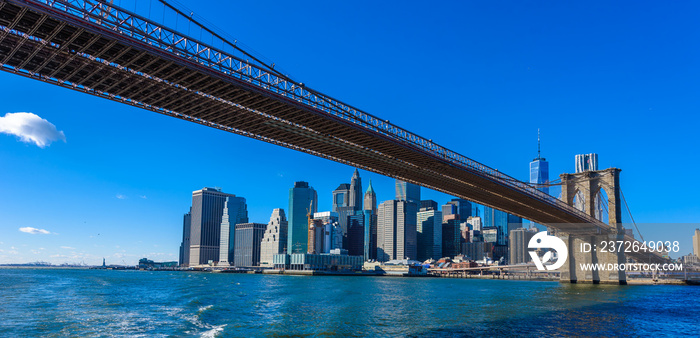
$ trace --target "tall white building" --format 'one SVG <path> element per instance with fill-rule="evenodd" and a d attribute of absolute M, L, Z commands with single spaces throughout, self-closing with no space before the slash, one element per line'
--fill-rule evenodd
<path fill-rule="evenodd" d="M 467 219 L 467 223 L 471 225 L 471 230 L 481 231 L 482 227 L 482 221 L 481 217 L 476 216 L 478 217 L 468 217 Z"/>
<path fill-rule="evenodd" d="M 378 206 L 377 229 L 377 260 L 383 262 L 393 260 L 416 259 L 417 255 L 417 236 L 416 232 L 417 210 L 417 204 L 403 200 L 390 200 L 382 203 Z"/>
<path fill-rule="evenodd" d="M 575 173 L 578 173 L 588 171 L 598 171 L 598 154 L 591 153 L 589 154 L 580 154 L 575 156 Z"/>
<path fill-rule="evenodd" d="M 330 253 L 331 250 L 336 249 L 343 249 L 343 239 L 344 233 L 339 222 L 339 214 L 331 211 L 324 212 L 317 212 L 313 214 L 313 220 L 320 220 L 323 228 L 322 246 L 321 244 L 322 251 L 318 251 L 317 253 Z"/>
<path fill-rule="evenodd" d="M 696 256 L 700 258 L 700 229 L 696 229 L 693 238 L 693 248 L 695 256 Z"/>
<path fill-rule="evenodd" d="M 233 196 L 226 196 L 220 228 L 219 265 L 228 265 L 234 261 L 235 241 L 235 228 L 236 224 L 244 223 L 248 223 L 247 207 L 245 198 Z"/>
<path fill-rule="evenodd" d="M 278 209 L 273 210 L 261 243 L 261 251 L 260 264 L 264 267 L 273 267 L 273 255 L 285 253 L 287 248 L 287 233 L 288 223 L 283 209 Z"/>

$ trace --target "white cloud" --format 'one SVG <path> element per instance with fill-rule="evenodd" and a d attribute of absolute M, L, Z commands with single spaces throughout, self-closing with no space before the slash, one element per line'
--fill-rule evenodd
<path fill-rule="evenodd" d="M 145 199 L 147 199 L 147 196 L 143 195 L 141 195 L 140 198 Z"/>
<path fill-rule="evenodd" d="M 121 194 L 117 194 L 116 197 L 118 199 L 125 199 L 128 197 L 126 196 Z"/>
<path fill-rule="evenodd" d="M 31 227 L 23 227 L 19 228 L 19 231 L 32 234 L 50 234 L 52 233 L 47 230 L 43 229 L 39 229 Z"/>
<path fill-rule="evenodd" d="M 18 136 L 22 142 L 36 144 L 39 148 L 44 148 L 53 142 L 61 140 L 66 142 L 65 132 L 57 130 L 55 125 L 33 113 L 21 112 L 16 113 L 6 113 L 5 117 L 0 117 L 0 133 Z"/>
<path fill-rule="evenodd" d="M 75 250 L 75 248 L 73 247 L 66 246 L 62 246 L 59 248 L 70 250 Z"/>

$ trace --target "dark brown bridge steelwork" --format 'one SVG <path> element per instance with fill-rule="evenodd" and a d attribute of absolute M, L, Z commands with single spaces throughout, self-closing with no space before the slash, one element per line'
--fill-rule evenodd
<path fill-rule="evenodd" d="M 5 71 L 61 86 L 297 150 L 392 177 L 398 178 L 498 209 L 569 233 L 597 235 L 615 232 L 614 228 L 526 184 L 374 116 L 295 82 L 225 41 L 217 48 L 190 37 L 131 12 L 100 0 L 0 0 L 0 68 Z"/>

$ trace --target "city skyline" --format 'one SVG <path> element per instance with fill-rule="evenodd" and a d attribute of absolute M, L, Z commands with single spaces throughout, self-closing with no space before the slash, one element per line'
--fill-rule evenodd
<path fill-rule="evenodd" d="M 653 152 L 673 159 L 675 170 L 691 170 L 699 164 L 681 145 L 692 144 L 695 118 L 686 119 L 697 108 L 691 96 L 697 85 L 664 74 L 690 73 L 682 64 L 655 67 L 649 79 L 635 85 L 633 70 L 656 59 L 643 55 L 621 69 L 613 69 L 620 64 L 597 59 L 596 69 L 605 69 L 610 83 L 599 84 L 584 61 L 586 57 L 564 51 L 579 47 L 556 32 L 543 33 L 542 41 L 534 41 L 533 51 L 511 60 L 519 35 L 509 30 L 522 26 L 541 27 L 512 14 L 499 12 L 493 5 L 460 5 L 473 12 L 495 13 L 514 20 L 485 37 L 466 35 L 475 48 L 450 44 L 475 25 L 487 25 L 485 18 L 466 24 L 451 15 L 444 21 L 456 26 L 456 32 L 431 42 L 449 62 L 479 65 L 462 74 L 471 93 L 466 108 L 453 98 L 434 106 L 404 93 L 413 86 L 389 87 L 366 80 L 376 68 L 368 67 L 366 73 L 338 66 L 358 54 L 325 61 L 316 54 L 304 59 L 267 31 L 253 32 L 242 29 L 251 19 L 231 23 L 205 6 L 187 2 L 190 8 L 278 63 L 315 88 L 331 94 L 418 133 L 526 182 L 527 164 L 534 155 L 534 129 L 543 128 L 543 152 L 550 163 L 550 179 L 574 170 L 574 154 L 600 153 L 600 169 L 615 166 L 622 169 L 622 188 L 638 223 L 691 223 L 700 220 L 700 210 L 689 193 L 697 183 L 663 185 L 647 159 Z M 64 137 L 42 147 L 17 141 L 16 136 L 0 135 L 0 158 L 6 178 L 0 188 L 14 193 L 1 198 L 4 219 L 0 224 L 0 263 L 19 263 L 38 260 L 100 264 L 103 256 L 113 263 L 133 262 L 144 256 L 157 260 L 177 260 L 183 214 L 188 211 L 188 192 L 207 186 L 221 186 L 231 193 L 248 198 L 251 222 L 265 222 L 273 208 L 285 208 L 285 192 L 294 181 L 309 181 L 319 192 L 319 210 L 330 210 L 330 191 L 346 179 L 347 166 L 118 104 L 4 73 L 0 77 L 4 113 L 31 112 L 51 122 Z M 412 39 L 381 30 L 373 36 L 366 34 L 384 22 L 370 13 L 357 13 L 359 20 L 368 20 L 374 24 L 357 34 L 338 28 L 326 34 L 335 34 L 357 43 L 367 38 L 369 45 L 355 53 L 384 53 L 392 75 L 409 83 L 415 80 L 400 72 L 411 63 L 399 55 L 413 45 Z M 604 122 L 575 118 L 590 111 L 611 115 L 605 122 L 620 124 L 619 133 L 599 139 L 571 136 L 559 123 L 579 123 L 582 130 Z M 697 226 L 691 224 L 671 229 L 641 228 L 646 239 L 682 241 L 682 255 L 691 252 L 690 237 Z M 673 38 L 653 41 L 687 56 L 681 42 L 693 34 L 667 28 L 659 30 Z M 380 202 L 390 199 L 393 180 L 361 170 L 361 176 L 372 179 Z M 398 24 L 404 16 L 437 20 L 440 8 L 421 13 L 404 8 L 385 19 Z M 588 17 L 619 11 L 621 7 L 585 8 L 555 5 Z M 641 41 L 634 40 L 620 46 L 604 44 L 604 48 L 625 55 L 645 48 Z M 496 52 L 495 59 L 468 52 L 484 47 L 494 47 L 499 38 L 512 45 Z M 565 63 L 545 56 L 551 41 L 562 42 L 565 49 L 556 55 L 570 57 Z M 443 79 L 441 88 L 427 88 L 424 97 L 437 97 L 455 80 Z M 628 32 L 618 27 L 607 38 L 598 30 L 599 37 L 610 44 Z M 194 155 L 221 160 L 201 167 L 187 158 Z M 447 201 L 452 197 L 423 189 L 424 199 Z M 574 90 L 560 93 L 551 83 L 585 89 L 585 99 Z M 497 113 L 514 122 L 496 127 L 488 116 Z M 645 14 L 635 11 L 624 19 L 638 27 Z M 273 16 L 296 10 L 283 4 L 271 10 Z M 581 27 L 549 18 L 571 31 L 580 33 Z M 537 18 L 548 18 L 547 9 L 527 10 Z M 654 83 L 672 80 L 680 82 L 670 90 Z M 253 159 L 249 162 L 221 158 L 235 148 L 236 159 Z M 353 8 L 341 4 L 324 4 L 353 14 Z M 405 25 L 399 26 L 423 38 L 428 36 Z M 342 81 L 328 77 L 324 70 L 333 70 Z M 304 23 L 303 29 L 311 29 L 323 23 Z M 543 117 L 542 121 L 527 121 L 535 113 Z M 506 94 L 512 103 L 493 100 Z M 669 55 L 659 51 L 653 57 L 670 59 Z M 551 102 L 546 94 L 553 90 L 558 97 Z M 491 78 L 503 78 L 507 85 L 492 82 Z M 449 90 L 455 97 L 466 88 Z M 634 103 L 627 102 L 638 95 L 645 97 Z M 622 91 L 622 99 L 608 95 Z M 33 99 L 38 90 L 44 100 Z M 393 44 L 381 46 L 384 38 Z M 435 112 L 425 119 L 425 110 Z M 455 131 L 470 131 L 467 137 Z M 243 4 L 253 10 L 257 4 Z M 431 57 L 423 51 L 417 57 Z M 560 76 L 565 71 L 572 80 Z M 445 118 L 454 122 L 444 126 Z"/>

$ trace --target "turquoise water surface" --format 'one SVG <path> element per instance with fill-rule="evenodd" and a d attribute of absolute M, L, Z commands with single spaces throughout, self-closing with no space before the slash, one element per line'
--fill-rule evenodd
<path fill-rule="evenodd" d="M 298 276 L 67 269 L 0 269 L 0 337 L 106 336 L 151 337 L 222 337 L 302 335 L 325 336 L 531 336 L 696 335 L 700 334 L 700 287 L 684 286 L 625 286 L 573 285 L 550 282 L 425 278 Z"/>

